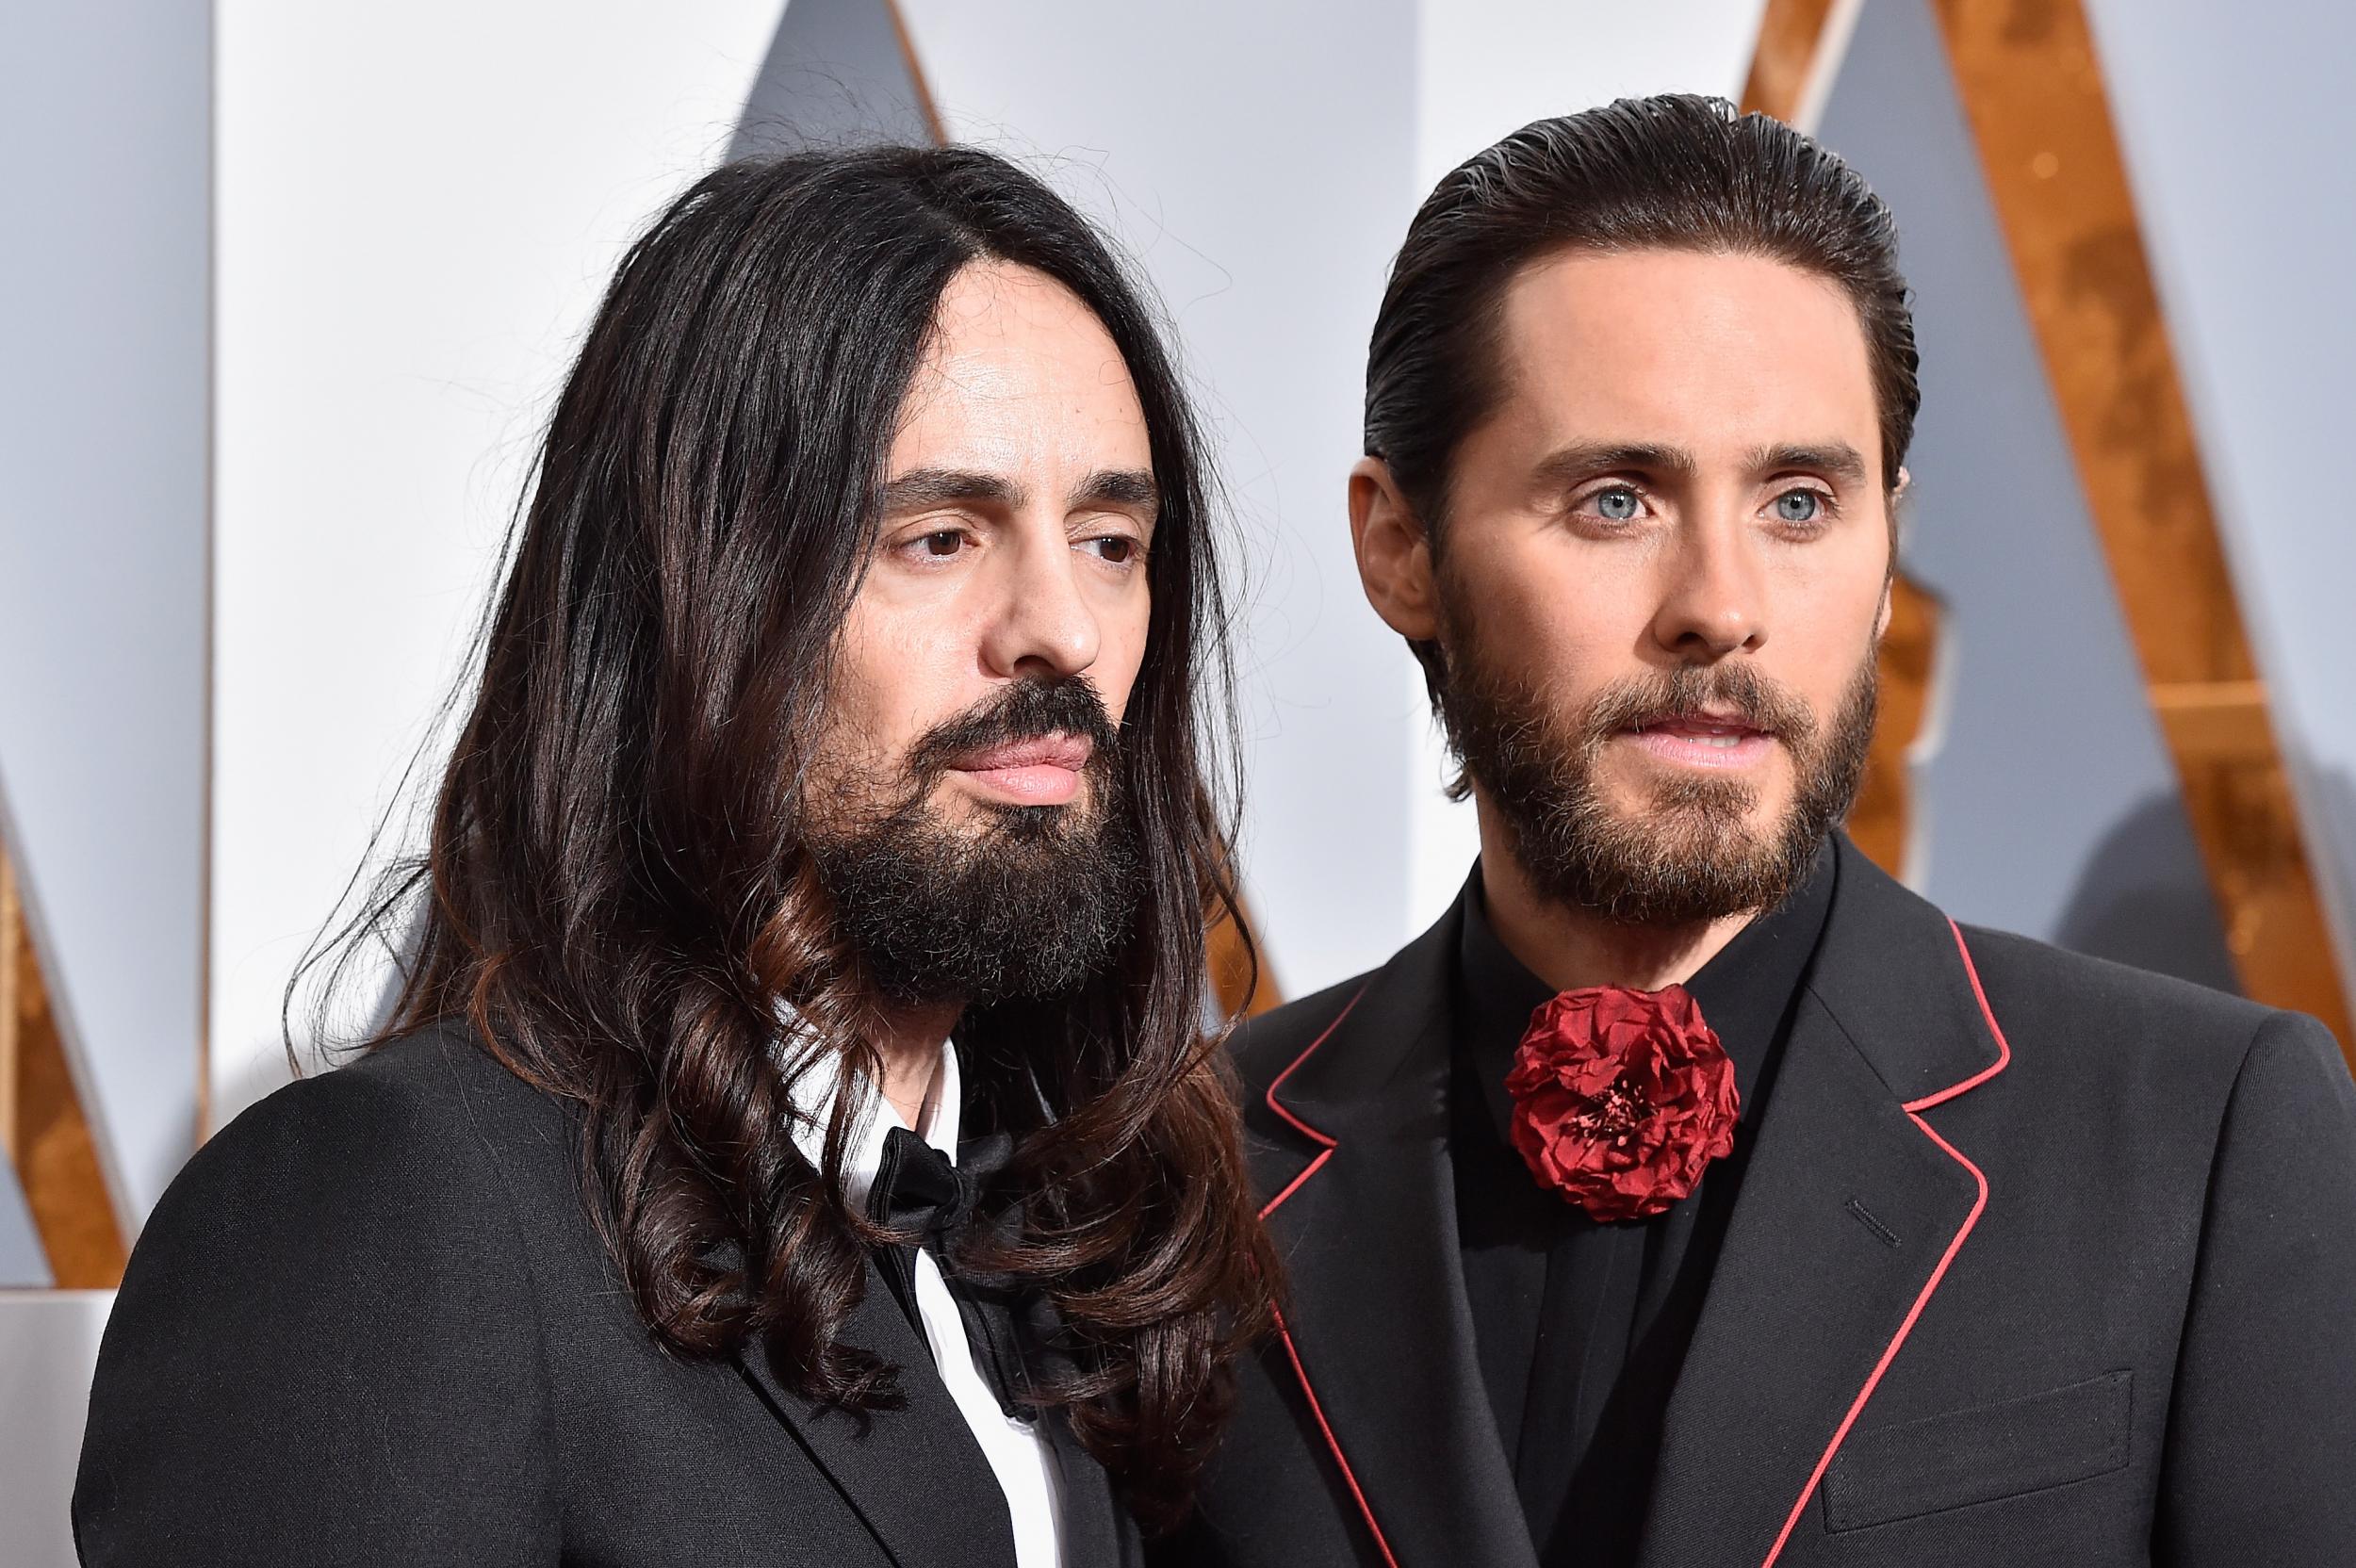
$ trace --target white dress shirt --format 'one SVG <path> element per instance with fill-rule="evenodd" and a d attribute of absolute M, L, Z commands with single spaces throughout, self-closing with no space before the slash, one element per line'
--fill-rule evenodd
<path fill-rule="evenodd" d="M 1062 1568 L 1057 1473 L 1054 1451 L 1035 1423 L 1006 1416 L 967 1338 L 961 1315 L 931 1252 L 917 1249 L 913 1273 L 916 1308 L 939 1374 L 998 1480 L 1011 1518 L 1018 1568 Z M 862 1082 L 863 1099 L 847 1149 L 843 1175 L 847 1201 L 863 1207 L 880 1167 L 888 1132 L 903 1120 L 888 1101 Z M 958 1063 L 953 1043 L 943 1040 L 940 1067 L 914 1131 L 955 1164 L 959 1142 L 962 1098 Z M 813 1167 L 822 1167 L 823 1145 L 836 1093 L 836 1076 L 823 1065 L 802 1074 L 794 1086 L 794 1141 Z"/>

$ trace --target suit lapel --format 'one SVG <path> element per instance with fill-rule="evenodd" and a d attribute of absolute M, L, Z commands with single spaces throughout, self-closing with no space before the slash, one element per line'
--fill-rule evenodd
<path fill-rule="evenodd" d="M 1987 1076 L 2002 1050 L 1984 1018 L 1954 930 L 1938 912 L 1885 877 L 1842 840 L 1837 901 L 1798 1008 L 1700 1320 L 1665 1415 L 1661 1457 L 1639 1562 L 1649 1568 L 1703 1560 L 1745 1564 L 1775 1560 L 1838 1442 L 1877 1384 L 1981 1212 L 1987 1193 L 1979 1172 L 1915 1114 Z"/>
<path fill-rule="evenodd" d="M 740 1368 L 901 1568 L 1016 1568 L 1011 1522 L 1002 1490 L 957 1408 L 940 1380 L 929 1351 L 871 1261 L 865 1289 L 841 1337 L 899 1367 L 905 1408 L 865 1414 L 814 1405 L 778 1381 L 758 1348 L 739 1354 Z"/>
<path fill-rule="evenodd" d="M 1057 1469 L 1056 1497 L 1061 1561 L 1069 1568 L 1122 1568 L 1140 1560 L 1143 1542 L 1107 1472 L 1084 1445 L 1062 1409 L 1043 1413 L 1040 1429 L 1055 1453 Z M 1042 1384 L 1067 1379 L 1076 1371 L 1065 1320 L 1042 1291 L 1026 1297 L 1029 1316 L 1024 1328 L 1025 1355 Z"/>
<path fill-rule="evenodd" d="M 1268 1093 L 1268 1137 L 1254 1152 L 1272 1201 L 1267 1221 L 1290 1280 L 1278 1372 L 1294 1374 L 1331 1432 L 1331 1445 L 1398 1568 L 1476 1561 L 1491 1568 L 1534 1567 L 1535 1557 L 1480 1372 L 1461 1265 L 1448 1144 L 1448 997 L 1462 909 L 1456 909 L 1377 974 L 1341 1020 Z"/>

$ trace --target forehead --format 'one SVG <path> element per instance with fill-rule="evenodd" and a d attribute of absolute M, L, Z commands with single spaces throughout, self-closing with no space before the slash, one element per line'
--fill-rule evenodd
<path fill-rule="evenodd" d="M 1034 270 L 995 261 L 966 266 L 946 286 L 936 309 L 933 331 L 903 407 L 891 466 L 896 469 L 941 466 L 992 472 L 1047 466 L 1149 468 L 1149 439 L 1139 399 L 1121 351 L 1095 314 L 1065 286 Z"/>
<path fill-rule="evenodd" d="M 1863 326 L 1853 302 L 1833 281 L 1775 260 L 1752 255 L 1649 250 L 1612 253 L 1572 253 L 1534 263 L 1513 277 L 1501 302 L 1503 392 L 1495 417 L 1538 441 L 1661 442 L 1684 447 L 1705 459 L 1785 444 L 1846 439 L 1878 467 L 1878 417 Z"/>

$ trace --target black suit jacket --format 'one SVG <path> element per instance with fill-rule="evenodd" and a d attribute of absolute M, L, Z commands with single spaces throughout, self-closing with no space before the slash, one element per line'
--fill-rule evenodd
<path fill-rule="evenodd" d="M 1694 1337 L 1670 1401 L 1638 1560 L 1646 1568 L 1740 1565 L 2290 1565 L 2356 1564 L 2356 1090 L 2328 1032 L 2311 1020 L 1989 931 L 1961 932 L 1841 842 L 1836 895 Z M 1199 1515 L 1167 1560 L 1265 1568 L 1530 1566 L 1536 1560 L 1476 1360 L 1458 1250 L 1447 1134 L 1450 977 L 1459 911 L 1379 971 L 1258 1020 L 1239 1042 L 1254 1169 L 1290 1280 L 1284 1332 L 1246 1373 L 1239 1418 L 1215 1465 Z"/>
<path fill-rule="evenodd" d="M 245 1114 L 201 1151 L 157 1206 L 134 1253 L 102 1348 L 73 1511 L 81 1558 L 91 1568 L 246 1563 L 493 1568 L 527 1564 L 804 1564 L 848 1568 L 1013 1568 L 1009 1515 L 992 1473 L 934 1370 L 927 1348 L 875 1269 L 845 1337 L 898 1364 L 908 1407 L 863 1419 L 813 1407 L 778 1384 L 757 1353 L 730 1362 L 687 1362 L 659 1349 L 637 1316 L 587 1218 L 572 1122 L 554 1102 L 512 1077 L 465 1035 L 444 1030 L 403 1039 L 343 1070 L 291 1086 Z M 1137 1534 L 1095 1463 L 1055 1420 L 1070 1561 L 1112 1564 L 1137 1560 Z"/>

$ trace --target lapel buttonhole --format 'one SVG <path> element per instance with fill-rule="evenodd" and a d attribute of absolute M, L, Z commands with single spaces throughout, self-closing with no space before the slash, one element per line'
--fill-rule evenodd
<path fill-rule="evenodd" d="M 1884 1245 L 1896 1250 L 1902 1247 L 1901 1238 L 1868 1210 L 1853 1196 L 1845 1201 L 1845 1209 Z"/>

